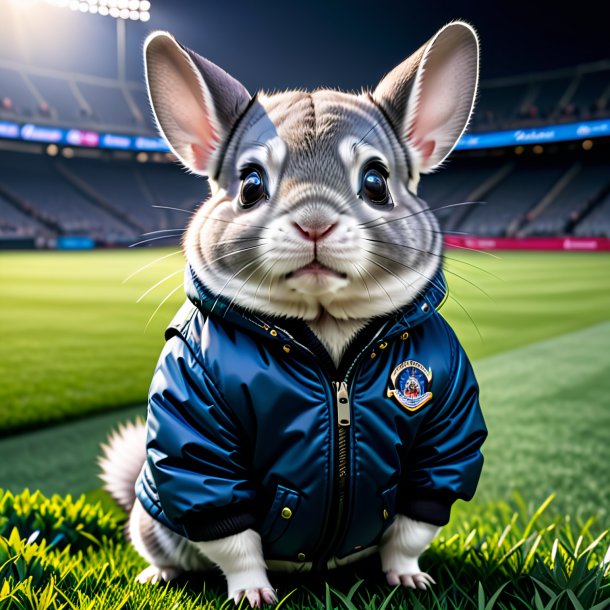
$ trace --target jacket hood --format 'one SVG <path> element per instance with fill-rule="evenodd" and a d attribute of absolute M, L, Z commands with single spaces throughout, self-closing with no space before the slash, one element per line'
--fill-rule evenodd
<path fill-rule="evenodd" d="M 283 321 L 290 318 L 277 318 L 269 317 L 246 310 L 234 304 L 230 305 L 229 301 L 212 293 L 209 289 L 196 275 L 191 266 L 187 263 L 184 276 L 185 290 L 188 299 L 206 316 L 214 316 L 236 325 L 268 335 L 270 327 L 277 325 L 281 327 Z M 385 323 L 384 336 L 388 337 L 418 325 L 431 315 L 443 305 L 448 295 L 448 287 L 441 265 L 424 290 L 421 296 L 415 301 L 398 310 L 378 319 L 379 324 Z"/>

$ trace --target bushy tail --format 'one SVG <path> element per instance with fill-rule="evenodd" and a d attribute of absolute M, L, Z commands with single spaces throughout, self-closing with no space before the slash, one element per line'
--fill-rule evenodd
<path fill-rule="evenodd" d="M 145 423 L 140 417 L 133 422 L 128 422 L 124 424 L 119 424 L 118 428 L 109 436 L 106 444 L 102 444 L 103 455 L 98 458 L 98 463 L 101 468 L 100 478 L 104 481 L 104 487 L 122 508 L 128 511 L 132 508 L 135 500 L 135 483 L 146 458 L 146 430 Z"/>

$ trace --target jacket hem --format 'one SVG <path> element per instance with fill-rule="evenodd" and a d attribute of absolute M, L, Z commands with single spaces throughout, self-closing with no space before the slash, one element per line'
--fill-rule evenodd
<path fill-rule="evenodd" d="M 200 518 L 201 521 L 207 521 L 203 526 L 200 522 L 196 526 L 182 525 L 185 537 L 194 542 L 210 541 L 220 539 L 240 533 L 255 526 L 257 520 L 252 513 L 239 513 L 237 514 L 229 515 L 217 520 L 210 520 L 203 515 Z"/>

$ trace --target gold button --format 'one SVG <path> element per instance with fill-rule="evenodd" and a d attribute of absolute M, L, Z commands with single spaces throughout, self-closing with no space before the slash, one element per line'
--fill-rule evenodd
<path fill-rule="evenodd" d="M 287 353 L 290 353 L 291 349 L 289 345 L 284 345 L 283 347 L 283 351 Z"/>
<path fill-rule="evenodd" d="M 303 553 L 299 553 L 297 556 L 298 560 L 301 561 L 305 561 L 306 557 L 307 556 Z"/>
<path fill-rule="evenodd" d="M 403 341 L 408 339 L 409 335 L 409 333 L 405 331 L 405 332 L 402 333 L 401 338 Z"/>
<path fill-rule="evenodd" d="M 281 514 L 282 518 L 286 519 L 290 519 L 291 518 L 293 513 L 292 512 L 290 508 L 286 507 L 284 507 L 281 512 Z"/>
<path fill-rule="evenodd" d="M 270 332 L 271 336 L 275 337 L 278 334 L 276 330 L 272 329 Z"/>
<path fill-rule="evenodd" d="M 377 354 L 374 352 L 372 352 L 370 358 L 371 356 L 371 360 L 372 359 L 376 358 Z"/>
<path fill-rule="evenodd" d="M 386 508 L 385 510 L 384 508 L 383 513 L 383 519 L 386 520 L 389 518 L 389 513 Z"/>
<path fill-rule="evenodd" d="M 387 342 L 383 342 L 379 345 L 379 349 L 385 349 L 388 345 L 388 343 Z"/>

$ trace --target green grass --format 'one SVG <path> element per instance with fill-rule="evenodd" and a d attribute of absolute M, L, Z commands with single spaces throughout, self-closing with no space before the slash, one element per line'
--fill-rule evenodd
<path fill-rule="evenodd" d="M 271 575 L 284 609 L 291 610 L 306 608 L 329 610 L 334 608 L 382 610 L 388 608 L 405 610 L 413 608 L 490 610 L 511 608 L 601 610 L 610 604 L 610 566 L 601 566 L 609 535 L 593 536 L 590 522 L 574 523 L 566 519 L 550 518 L 545 512 L 546 503 L 528 515 L 521 506 L 498 502 L 494 507 L 455 523 L 438 537 L 421 559 L 422 568 L 433 574 L 438 585 L 426 592 L 395 590 L 383 584 L 379 568 L 369 562 L 330 573 L 326 582 L 315 576 L 294 578 Z M 147 565 L 126 542 L 114 517 L 80 499 L 55 497 L 51 499 L 25 493 L 16 496 L 0 493 L 0 607 L 4 610 L 57 610 L 196 609 L 231 608 L 234 604 L 226 600 L 223 581 L 216 575 L 192 575 L 188 580 L 183 577 L 170 585 L 156 586 L 135 584 L 134 577 Z"/>
<path fill-rule="evenodd" d="M 0 253 L 0 394 L 0 432 L 62 421 L 67 418 L 144 402 L 154 367 L 163 344 L 163 330 L 184 298 L 182 291 L 177 291 L 146 329 L 148 320 L 163 297 L 183 280 L 179 272 L 137 304 L 137 300 L 150 286 L 181 267 L 181 254 L 165 259 L 123 284 L 123 280 L 140 267 L 172 251 L 144 249 L 69 253 Z"/>
<path fill-rule="evenodd" d="M 329 575 L 326 585 L 319 577 L 275 579 L 281 596 L 294 591 L 282 608 L 473 608 L 592 609 L 610 608 L 610 578 L 598 566 L 608 547 L 607 527 L 610 498 L 607 461 L 610 380 L 610 257 L 601 254 L 549 253 L 501 253 L 499 259 L 476 253 L 450 251 L 447 269 L 464 277 L 448 274 L 452 294 L 443 309 L 474 362 L 481 389 L 481 399 L 490 434 L 484 447 L 485 465 L 476 498 L 471 504 L 457 503 L 450 524 L 421 560 L 439 582 L 431 593 L 396 592 L 375 582 L 379 569 L 366 566 Z M 158 280 L 181 268 L 180 256 L 169 257 L 122 285 L 123 279 L 140 267 L 171 251 L 146 250 L 136 251 L 0 254 L 0 434 L 0 486 L 18 492 L 26 485 L 49 494 L 88 491 L 87 501 L 74 502 L 69 498 L 0 497 L 0 609 L 93 610 L 228 608 L 221 578 L 195 577 L 169 586 L 150 589 L 132 583 L 144 563 L 123 539 L 117 511 L 97 489 L 95 458 L 99 442 L 115 422 L 142 412 L 152 371 L 163 342 L 162 331 L 183 298 L 180 291 L 170 298 L 147 328 L 146 323 L 163 296 L 182 281 L 179 272 L 137 304 L 136 299 Z M 557 496 L 539 517 L 535 510 L 551 492 Z M 45 533 L 29 545 L 24 542 L 36 529 Z M 90 504 L 102 498 L 103 509 Z M 57 539 L 57 529 L 63 527 L 64 538 Z M 358 585 L 358 573 L 367 581 Z"/>
<path fill-rule="evenodd" d="M 36 426 L 145 401 L 150 378 L 163 342 L 162 331 L 184 297 L 179 289 L 160 310 L 147 328 L 146 323 L 166 294 L 181 283 L 181 254 L 164 259 L 124 283 L 124 279 L 141 267 L 172 250 L 146 249 L 123 251 L 0 253 L 0 432 Z M 474 359 L 539 341 L 610 319 L 610 257 L 600 254 L 544 253 L 502 253 L 500 260 L 478 253 L 450 251 L 447 267 L 452 296 L 442 309 Z M 173 272 L 177 273 L 136 304 L 137 298 L 158 281 Z M 474 321 L 474 325 L 458 304 L 458 300 Z M 492 299 L 480 293 L 481 287 Z"/>

